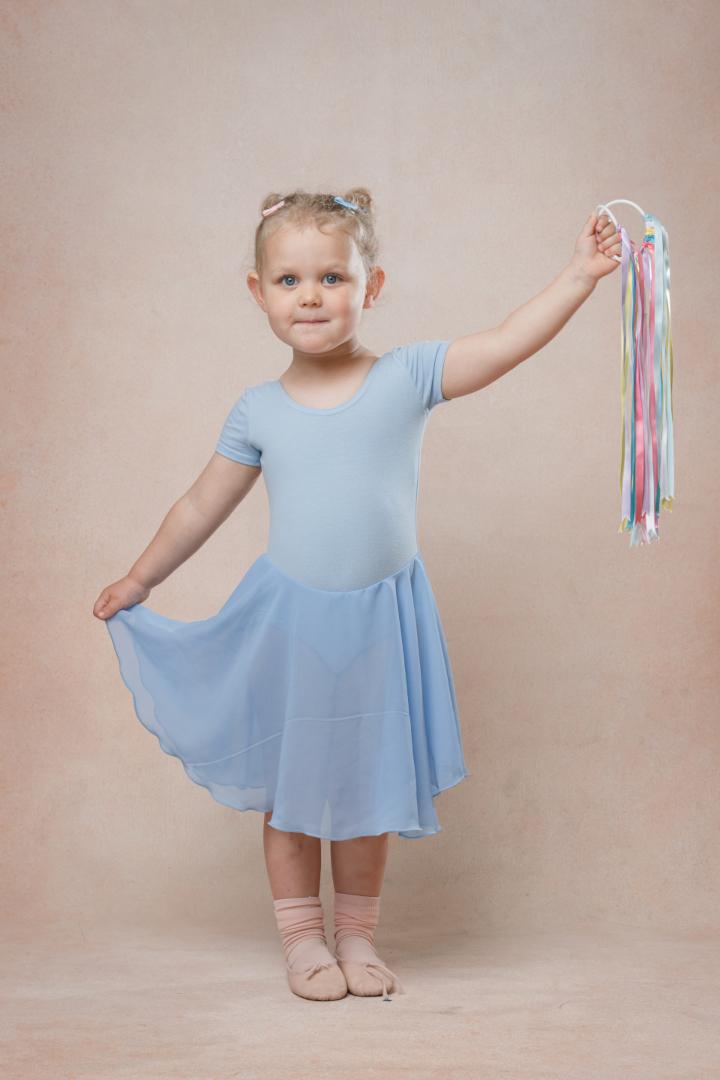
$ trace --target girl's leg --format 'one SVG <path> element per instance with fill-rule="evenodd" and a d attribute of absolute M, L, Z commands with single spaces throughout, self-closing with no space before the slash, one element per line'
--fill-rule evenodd
<path fill-rule="evenodd" d="M 285 898 L 315 896 L 319 895 L 321 867 L 321 842 L 319 838 L 300 833 L 277 830 L 268 825 L 272 810 L 264 814 L 263 840 L 266 866 L 272 894 L 274 900 Z"/>
<path fill-rule="evenodd" d="M 365 836 L 342 841 L 331 841 L 331 854 L 333 878 L 335 889 L 335 943 L 337 960 L 346 978 L 349 991 L 358 996 L 387 996 L 391 987 L 404 992 L 399 980 L 382 961 L 375 950 L 374 933 L 379 919 L 380 897 L 388 850 L 388 832 L 379 836 Z"/>
<path fill-rule="evenodd" d="M 315 1000 L 335 1000 L 347 995 L 347 986 L 344 976 L 326 943 L 322 906 L 319 895 L 321 860 L 321 843 L 319 838 L 275 829 L 268 824 L 272 811 L 264 814 L 263 840 L 267 871 L 273 897 L 273 906 L 287 964 L 288 983 L 293 992 L 299 996 Z"/>
<path fill-rule="evenodd" d="M 377 897 L 381 892 L 388 852 L 388 832 L 378 836 L 366 836 L 340 841 L 331 841 L 331 858 L 333 882 L 336 892 Z"/>

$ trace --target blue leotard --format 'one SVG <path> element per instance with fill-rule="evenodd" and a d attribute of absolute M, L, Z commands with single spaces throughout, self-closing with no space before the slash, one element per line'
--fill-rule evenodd
<path fill-rule="evenodd" d="M 382 579 L 408 562 L 417 551 L 416 514 L 422 437 L 431 408 L 447 400 L 442 396 L 442 372 L 449 341 L 421 341 L 394 348 L 377 359 L 356 394 L 344 403 L 330 408 L 313 408 L 296 402 L 276 378 L 245 389 L 228 414 L 216 446 L 217 452 L 238 461 L 262 468 L 270 505 L 270 525 L 267 553 L 272 562 L 291 577 L 313 587 L 343 590 L 360 588 Z"/>

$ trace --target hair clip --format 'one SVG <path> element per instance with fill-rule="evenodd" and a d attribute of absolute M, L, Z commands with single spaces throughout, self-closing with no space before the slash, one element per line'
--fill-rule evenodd
<path fill-rule="evenodd" d="M 281 207 L 286 203 L 284 198 L 277 203 L 270 207 L 262 211 L 262 216 L 265 217 L 269 215 Z"/>
<path fill-rule="evenodd" d="M 343 198 L 338 196 L 334 196 L 334 201 L 339 204 L 347 208 L 355 211 L 359 211 L 361 209 L 359 205 L 348 201 Z"/>

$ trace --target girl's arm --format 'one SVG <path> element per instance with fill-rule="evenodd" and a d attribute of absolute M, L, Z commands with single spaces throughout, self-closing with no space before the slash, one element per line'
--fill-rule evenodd
<path fill-rule="evenodd" d="M 241 463 L 215 452 L 205 468 L 192 485 L 170 508 L 153 539 L 124 577 L 103 590 L 94 605 L 93 614 L 100 618 L 107 619 L 121 608 L 132 606 L 147 598 L 152 588 L 164 580 L 180 565 L 199 549 L 245 497 L 260 475 L 262 468 Z"/>
<path fill-rule="evenodd" d="M 128 572 L 128 576 L 150 589 L 164 580 L 203 545 L 245 497 L 261 473 L 262 469 L 232 460 L 216 452 L 189 489 L 173 505 L 166 515 L 153 539 Z"/>
<path fill-rule="evenodd" d="M 593 291 L 598 280 L 619 267 L 611 255 L 619 251 L 620 238 L 605 214 L 599 221 L 593 213 L 588 219 L 576 243 L 575 252 L 569 263 L 543 291 L 515 310 L 499 326 L 452 340 L 447 350 L 443 369 L 442 391 L 445 398 L 454 398 L 478 391 L 508 372 L 538 351 L 554 337 Z"/>

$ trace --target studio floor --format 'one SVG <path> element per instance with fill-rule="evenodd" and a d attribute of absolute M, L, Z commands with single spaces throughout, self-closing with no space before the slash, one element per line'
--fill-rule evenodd
<path fill-rule="evenodd" d="M 619 929 L 593 933 L 468 936 L 377 936 L 379 953 L 404 982 L 406 992 L 389 1000 L 349 997 L 333 1002 L 309 1002 L 289 992 L 278 938 L 252 935 L 246 940 L 197 929 L 165 931 L 162 936 L 125 928 L 120 932 L 13 935 L 3 946 L 3 1080 L 177 1080 L 339 1080 L 406 1077 L 413 1080 L 712 1080 L 720 1079 L 720 941 L 714 938 L 670 939 Z"/>

